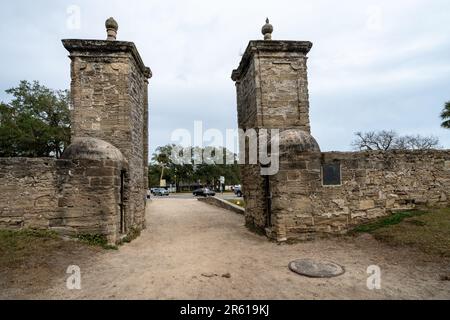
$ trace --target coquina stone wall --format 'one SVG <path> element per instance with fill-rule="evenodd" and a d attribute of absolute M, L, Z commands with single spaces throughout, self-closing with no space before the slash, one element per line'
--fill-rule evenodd
<path fill-rule="evenodd" d="M 25 227 L 39 226 L 43 228 L 48 227 L 51 219 L 57 216 L 58 200 L 58 184 L 57 165 L 55 159 L 47 158 L 32 159 L 22 158 L 0 158 L 0 228 L 6 228 L 17 229 Z"/>
<path fill-rule="evenodd" d="M 0 228 L 7 229 L 20 229 L 24 228 L 52 230 L 64 235 L 75 236 L 84 234 L 93 235 L 104 235 L 110 243 L 117 243 L 119 233 L 121 178 L 121 170 L 127 166 L 123 162 L 108 160 L 57 160 L 50 158 L 0 158 Z"/>
<path fill-rule="evenodd" d="M 266 229 L 272 237 L 281 241 L 294 238 L 305 239 L 324 234 L 341 234 L 356 226 L 390 214 L 400 210 L 408 210 L 420 207 L 445 207 L 450 205 L 450 152 L 431 150 L 429 151 L 352 152 L 346 153 L 337 152 L 321 153 L 299 153 L 294 151 L 283 155 L 280 172 L 270 178 L 272 197 L 272 206 L 273 224 Z M 329 163 L 339 163 L 341 170 L 341 185 L 323 186 L 323 165 Z"/>
<path fill-rule="evenodd" d="M 47 228 L 69 235 L 85 234 L 106 236 L 110 243 L 117 243 L 121 238 L 145 228 L 146 193 L 148 186 L 147 178 L 148 146 L 148 80 L 153 73 L 144 64 L 133 42 L 115 41 L 119 25 L 111 18 L 106 21 L 108 40 L 63 40 L 63 45 L 70 52 L 71 66 L 71 113 L 72 143 L 64 152 L 61 159 L 0 159 L 0 228 Z"/>
<path fill-rule="evenodd" d="M 315 139 L 311 136 L 307 68 L 307 56 L 313 44 L 307 41 L 273 41 L 271 35 L 273 28 L 268 22 L 263 28 L 264 41 L 251 41 L 237 69 L 233 71 L 232 78 L 236 85 L 238 118 L 238 126 L 248 134 L 252 129 L 259 133 L 263 129 L 278 129 L 280 134 L 271 138 L 271 142 L 278 138 L 280 150 L 271 150 L 272 155 L 279 154 L 280 168 L 278 174 L 262 176 L 261 165 L 248 163 L 249 141 L 240 157 L 246 161 L 241 171 L 243 192 L 246 204 L 245 218 L 247 226 L 265 233 L 270 237 L 282 241 L 290 239 L 306 239 L 323 234 L 342 234 L 355 226 L 390 214 L 398 210 L 414 209 L 418 206 L 450 206 L 450 154 L 449 150 L 335 153 L 322 153 Z M 333 164 L 334 176 L 328 177 L 329 164 Z M 329 178 L 338 182 L 329 183 Z"/>

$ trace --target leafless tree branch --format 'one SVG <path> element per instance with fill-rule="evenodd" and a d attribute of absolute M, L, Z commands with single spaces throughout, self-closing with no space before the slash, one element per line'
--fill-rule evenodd
<path fill-rule="evenodd" d="M 411 135 L 399 136 L 394 130 L 384 130 L 376 132 L 374 131 L 364 132 L 355 132 L 356 139 L 352 143 L 353 147 L 358 150 L 378 150 L 382 151 L 393 150 L 421 150 L 440 149 L 439 138 L 432 136 Z"/>

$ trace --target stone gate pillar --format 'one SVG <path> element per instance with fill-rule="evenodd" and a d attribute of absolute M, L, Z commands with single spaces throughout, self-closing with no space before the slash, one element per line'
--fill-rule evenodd
<path fill-rule="evenodd" d="M 232 72 L 232 80 L 236 82 L 238 119 L 239 128 L 245 131 L 252 129 L 258 131 L 262 129 L 279 129 L 282 136 L 284 131 L 290 131 L 284 137 L 303 137 L 310 135 L 309 102 L 307 68 L 307 55 L 312 47 L 312 43 L 308 41 L 294 41 L 272 40 L 273 28 L 268 19 L 262 30 L 265 40 L 251 41 L 248 46 L 237 69 Z M 242 177 L 243 191 L 246 202 L 246 225 L 271 235 L 276 230 L 284 230 L 280 226 L 285 221 L 274 213 L 274 209 L 281 199 L 273 199 L 274 191 L 278 188 L 274 181 L 283 183 L 285 172 L 272 177 L 261 176 L 259 165 L 246 164 L 242 168 Z M 288 159 L 289 155 L 281 152 L 280 156 L 288 158 L 280 159 L 284 169 L 293 161 Z M 276 238 L 284 238 L 281 231 L 276 231 Z M 301 134 L 293 134 L 292 131 L 299 131 Z M 281 142 L 293 143 L 294 142 L 281 140 Z"/>
<path fill-rule="evenodd" d="M 145 66 L 134 43 L 116 40 L 118 25 L 114 18 L 106 20 L 107 40 L 83 40 L 77 39 L 63 40 L 63 45 L 70 52 L 71 70 L 72 138 L 95 138 L 108 142 L 120 150 L 128 163 L 127 182 L 125 200 L 127 205 L 126 210 L 126 228 L 141 229 L 145 227 L 145 213 L 146 191 L 148 187 L 147 176 L 148 154 L 148 96 L 147 92 L 148 80 L 152 75 L 151 70 Z"/>

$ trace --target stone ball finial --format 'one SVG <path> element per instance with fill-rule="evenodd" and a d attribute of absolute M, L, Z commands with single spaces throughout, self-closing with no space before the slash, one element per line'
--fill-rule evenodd
<path fill-rule="evenodd" d="M 262 33 L 264 36 L 264 40 L 272 40 L 273 27 L 270 23 L 269 18 L 266 19 L 266 24 L 264 25 L 262 29 Z"/>
<path fill-rule="evenodd" d="M 113 41 L 116 40 L 118 28 L 118 24 L 115 20 L 115 19 L 111 17 L 105 21 L 105 26 L 107 30 L 107 40 Z"/>

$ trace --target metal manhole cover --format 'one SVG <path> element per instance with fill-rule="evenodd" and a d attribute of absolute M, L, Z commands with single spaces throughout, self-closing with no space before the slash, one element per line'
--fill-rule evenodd
<path fill-rule="evenodd" d="M 345 273 L 344 267 L 334 263 L 326 261 L 315 261 L 308 259 L 301 259 L 293 261 L 289 264 L 289 269 L 294 272 L 301 275 L 314 278 L 327 278 L 336 277 L 341 275 Z"/>

